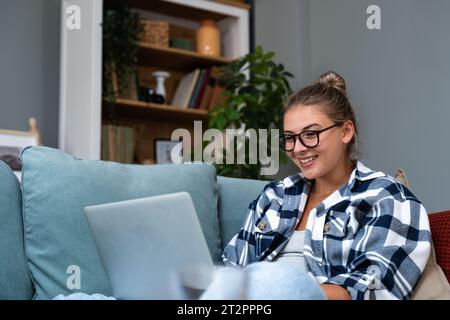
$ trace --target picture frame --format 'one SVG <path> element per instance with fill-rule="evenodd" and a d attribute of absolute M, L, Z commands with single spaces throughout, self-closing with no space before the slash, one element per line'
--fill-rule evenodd
<path fill-rule="evenodd" d="M 182 160 L 182 141 L 173 141 L 169 139 L 155 139 L 154 142 L 155 164 L 161 164 L 180 163 Z M 179 148 L 177 154 L 178 158 L 173 161 L 171 154 L 174 148 Z"/>
<path fill-rule="evenodd" d="M 21 174 L 22 168 L 21 153 L 24 148 L 30 146 L 34 146 L 39 145 L 39 136 L 36 132 L 5 130 L 0 130 L 0 160 L 4 161 L 11 168 L 18 179 L 21 183 Z"/>

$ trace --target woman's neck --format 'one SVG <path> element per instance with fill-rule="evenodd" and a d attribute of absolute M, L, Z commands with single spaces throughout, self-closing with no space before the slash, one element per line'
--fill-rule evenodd
<path fill-rule="evenodd" d="M 348 182 L 351 174 L 355 167 L 355 164 L 351 160 L 347 159 L 342 162 L 334 169 L 330 173 L 325 176 L 315 179 L 312 188 L 312 192 L 326 197 L 331 194 L 338 189 L 343 185 Z"/>

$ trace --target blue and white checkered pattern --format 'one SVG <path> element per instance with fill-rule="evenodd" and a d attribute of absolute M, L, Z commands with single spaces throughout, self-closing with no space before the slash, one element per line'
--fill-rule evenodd
<path fill-rule="evenodd" d="M 347 183 L 328 197 L 310 212 L 306 227 L 304 252 L 310 273 L 314 276 L 318 283 L 336 284 L 345 287 L 354 299 L 407 299 L 411 296 L 413 289 L 426 265 L 431 249 L 431 236 L 427 212 L 419 200 L 405 187 L 395 179 L 381 172 L 373 171 L 358 162 Z M 271 261 L 280 252 L 294 232 L 297 224 L 301 218 L 312 183 L 305 179 L 300 173 L 278 181 L 269 183 L 257 199 L 250 204 L 248 214 L 239 233 L 235 235 L 225 248 L 222 256 L 225 264 L 244 266 L 254 262 L 265 260 Z"/>

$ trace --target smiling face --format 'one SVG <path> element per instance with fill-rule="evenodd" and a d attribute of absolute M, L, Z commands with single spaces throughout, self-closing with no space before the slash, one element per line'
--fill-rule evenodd
<path fill-rule="evenodd" d="M 327 176 L 332 175 L 334 170 L 342 168 L 349 162 L 348 145 L 353 138 L 354 130 L 352 121 L 345 121 L 342 126 L 337 126 L 320 133 L 319 138 L 319 143 L 316 147 L 310 148 L 306 147 L 297 139 L 295 147 L 292 151 L 287 152 L 289 157 L 300 170 L 306 179 L 311 179 L 323 178 Z M 324 111 L 323 107 L 315 105 L 304 106 L 298 105 L 289 109 L 284 116 L 284 134 L 297 134 L 306 130 L 321 130 L 337 124 Z"/>

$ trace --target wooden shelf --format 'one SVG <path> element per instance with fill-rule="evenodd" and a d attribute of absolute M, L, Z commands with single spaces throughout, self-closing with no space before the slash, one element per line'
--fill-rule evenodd
<path fill-rule="evenodd" d="M 173 69 L 181 71 L 189 72 L 196 68 L 207 68 L 213 66 L 218 66 L 225 65 L 231 62 L 233 60 L 222 57 L 217 57 L 204 55 L 191 51 L 181 49 L 156 46 L 144 43 L 139 43 L 140 50 L 138 57 L 138 64 L 148 66 L 157 66 L 162 69 Z"/>
<path fill-rule="evenodd" d="M 251 9 L 251 5 L 246 3 L 242 2 L 227 0 L 210 0 L 219 3 L 244 9 L 249 10 Z"/>
<path fill-rule="evenodd" d="M 211 19 L 215 21 L 219 21 L 230 17 L 231 16 L 222 13 L 209 11 L 187 6 L 177 3 L 167 1 L 157 0 L 128 0 L 127 3 L 130 7 L 143 10 L 150 11 L 177 17 L 180 18 L 184 18 L 189 17 L 190 20 L 196 21 L 200 21 L 206 19 Z M 242 3 L 224 0 L 220 0 L 215 2 L 247 10 L 251 8 L 249 5 Z"/>
<path fill-rule="evenodd" d="M 122 115 L 134 117 L 145 117 L 151 119 L 163 119 L 169 121 L 175 120 L 180 121 L 208 120 L 208 110 L 190 109 L 183 109 L 173 106 L 164 104 L 158 104 L 132 100 L 119 98 L 113 103 L 108 103 L 104 102 L 105 106 L 112 107 L 114 112 L 118 115 Z"/>

